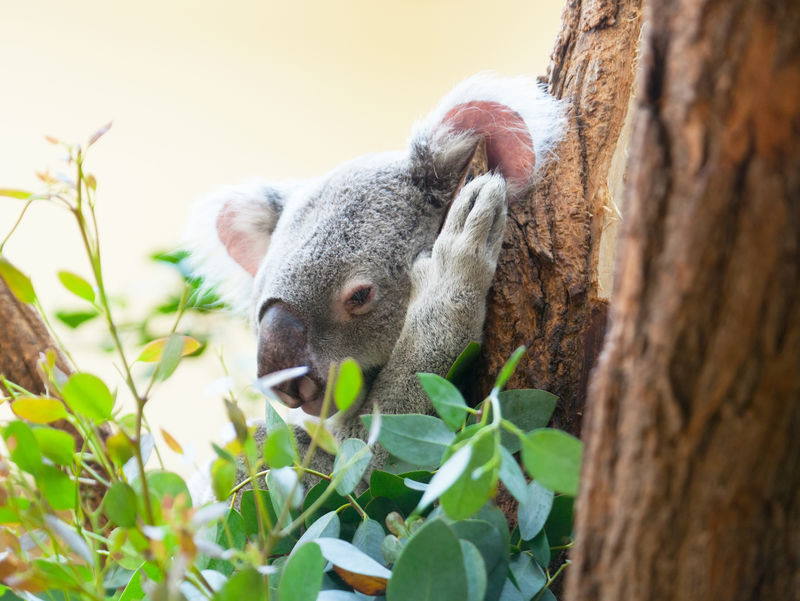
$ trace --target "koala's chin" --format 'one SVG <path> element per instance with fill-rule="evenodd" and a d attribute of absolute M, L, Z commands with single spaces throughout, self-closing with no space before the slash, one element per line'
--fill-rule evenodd
<path fill-rule="evenodd" d="M 361 362 L 368 376 L 356 409 L 337 416 L 332 425 L 338 438 L 367 437 L 358 414 L 375 410 L 385 413 L 432 413 L 432 407 L 415 376 L 418 371 L 444 374 L 467 343 L 481 339 L 487 296 L 502 245 L 507 203 L 518 201 L 528 193 L 542 164 L 550 158 L 566 124 L 562 105 L 529 80 L 478 76 L 466 81 L 447 95 L 430 115 L 414 127 L 406 151 L 371 155 L 350 161 L 322 177 L 310 181 L 270 183 L 261 180 L 222 189 L 198 205 L 190 225 L 192 260 L 197 272 L 235 306 L 248 305 L 258 340 L 257 361 L 259 376 L 302 365 L 308 370 L 274 389 L 284 404 L 319 416 L 330 364 L 350 356 Z M 386 459 L 378 449 L 372 468 Z"/>

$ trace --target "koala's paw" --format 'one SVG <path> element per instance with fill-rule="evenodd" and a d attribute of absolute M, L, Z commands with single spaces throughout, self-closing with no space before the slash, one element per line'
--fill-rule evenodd
<path fill-rule="evenodd" d="M 439 285 L 448 285 L 485 295 L 492 281 L 502 243 L 506 214 L 506 184 L 501 175 L 485 174 L 465 185 L 455 198 L 442 230 L 434 245 L 430 259 Z"/>

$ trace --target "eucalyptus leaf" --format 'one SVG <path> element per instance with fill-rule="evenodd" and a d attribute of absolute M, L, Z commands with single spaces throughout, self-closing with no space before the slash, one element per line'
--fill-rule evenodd
<path fill-rule="evenodd" d="M 341 495 L 346 495 L 352 492 L 360 481 L 372 458 L 372 453 L 363 440 L 351 438 L 346 440 L 341 444 L 339 452 L 335 458 L 333 476 L 333 478 L 341 478 L 336 486 L 336 491 Z M 360 455 L 349 467 L 346 467 L 357 454 Z"/>
<path fill-rule="evenodd" d="M 402 460 L 420 467 L 438 467 L 445 451 L 454 438 L 454 434 L 449 429 L 443 421 L 432 416 L 417 414 L 406 414 L 404 415 L 383 415 L 379 442 L 389 453 Z M 364 415 L 360 417 L 368 429 L 371 425 L 372 415 Z"/>
<path fill-rule="evenodd" d="M 340 411 L 346 411 L 357 398 L 363 385 L 363 375 L 356 361 L 348 358 L 343 361 L 339 367 L 334 389 L 334 400 L 336 405 Z"/>
<path fill-rule="evenodd" d="M 278 588 L 279 598 L 291 601 L 315 601 L 321 589 L 325 561 L 318 545 L 312 542 L 303 545 L 295 550 L 283 568 Z M 254 598 L 249 595 L 242 598 Z"/>
<path fill-rule="evenodd" d="M 583 442 L 563 431 L 549 428 L 540 428 L 528 434 L 524 441 L 522 451 L 523 462 L 528 473 L 542 485 L 556 491 L 572 496 L 576 495 L 578 490 Z"/>
<path fill-rule="evenodd" d="M 522 540 L 529 540 L 536 536 L 542 529 L 547 519 L 553 504 L 554 492 L 535 481 L 531 481 L 526 488 L 525 495 L 519 499 L 518 514 L 518 523 Z"/>
<path fill-rule="evenodd" d="M 467 599 L 468 593 L 466 572 L 460 543 L 450 528 L 442 520 L 429 520 L 406 544 L 393 568 L 386 595 L 387 601 L 435 601 Z"/>
<path fill-rule="evenodd" d="M 482 601 L 485 595 L 487 586 L 487 571 L 482 557 L 476 546 L 470 542 L 465 540 L 459 540 L 461 548 L 467 580 L 467 601 Z"/>
<path fill-rule="evenodd" d="M 435 374 L 429 373 L 417 373 L 418 378 L 423 388 L 430 399 L 436 411 L 451 430 L 455 431 L 462 427 L 468 412 L 468 408 L 459 390 L 449 381 Z"/>

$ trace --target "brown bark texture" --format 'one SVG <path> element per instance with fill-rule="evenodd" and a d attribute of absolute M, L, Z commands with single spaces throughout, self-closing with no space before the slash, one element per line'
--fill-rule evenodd
<path fill-rule="evenodd" d="M 35 394 L 45 394 L 45 386 L 36 367 L 40 354 L 52 348 L 56 353 L 57 359 L 56 364 L 63 372 L 68 372 L 67 363 L 36 311 L 30 306 L 18 300 L 7 286 L 4 280 L 0 277 L 0 373 L 12 382 Z"/>
<path fill-rule="evenodd" d="M 489 299 L 477 393 L 486 394 L 500 368 L 517 346 L 525 344 L 529 350 L 509 384 L 509 388 L 543 388 L 561 397 L 553 419 L 554 425 L 578 435 L 589 372 L 595 362 L 604 331 L 607 304 L 597 298 L 597 268 L 604 207 L 610 201 L 606 183 L 611 161 L 624 123 L 633 82 L 640 27 L 640 0 L 574 0 L 567 2 L 562 17 L 562 27 L 552 54 L 548 83 L 552 94 L 568 103 L 570 119 L 568 132 L 555 157 L 547 166 L 530 201 L 509 207 L 504 246 Z"/>
<path fill-rule="evenodd" d="M 642 82 L 630 150 L 629 185 L 608 334 L 591 384 L 584 436 L 587 445 L 577 509 L 576 540 L 566 586 L 569 600 L 672 599 L 800 599 L 800 141 L 800 3 L 793 0 L 679 0 L 651 2 L 646 15 L 648 30 L 643 43 Z"/>

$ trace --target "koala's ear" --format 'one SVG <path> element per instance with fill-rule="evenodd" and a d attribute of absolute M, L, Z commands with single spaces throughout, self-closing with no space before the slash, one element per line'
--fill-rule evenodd
<path fill-rule="evenodd" d="M 251 181 L 241 185 L 222 188 L 194 205 L 184 240 L 184 245 L 190 252 L 190 265 L 193 271 L 204 278 L 210 286 L 214 286 L 233 303 L 246 302 L 249 298 L 249 286 L 268 248 L 272 234 L 289 195 L 298 186 L 294 184 L 272 184 L 262 181 Z"/>
<path fill-rule="evenodd" d="M 448 94 L 425 120 L 415 126 L 410 140 L 412 177 L 416 182 L 447 202 L 457 186 L 479 140 L 485 138 L 488 169 L 498 171 L 505 177 L 511 201 L 529 190 L 533 183 L 536 171 L 553 156 L 553 149 L 560 139 L 567 123 L 563 105 L 530 80 L 523 77 L 507 79 L 486 75 L 478 75 L 465 81 Z"/>
<path fill-rule="evenodd" d="M 229 255 L 233 259 L 251 275 L 255 275 L 262 260 L 268 249 L 271 237 L 283 208 L 284 198 L 278 190 L 265 184 L 255 187 L 232 188 L 227 198 L 221 206 L 215 220 L 217 235 Z"/>

